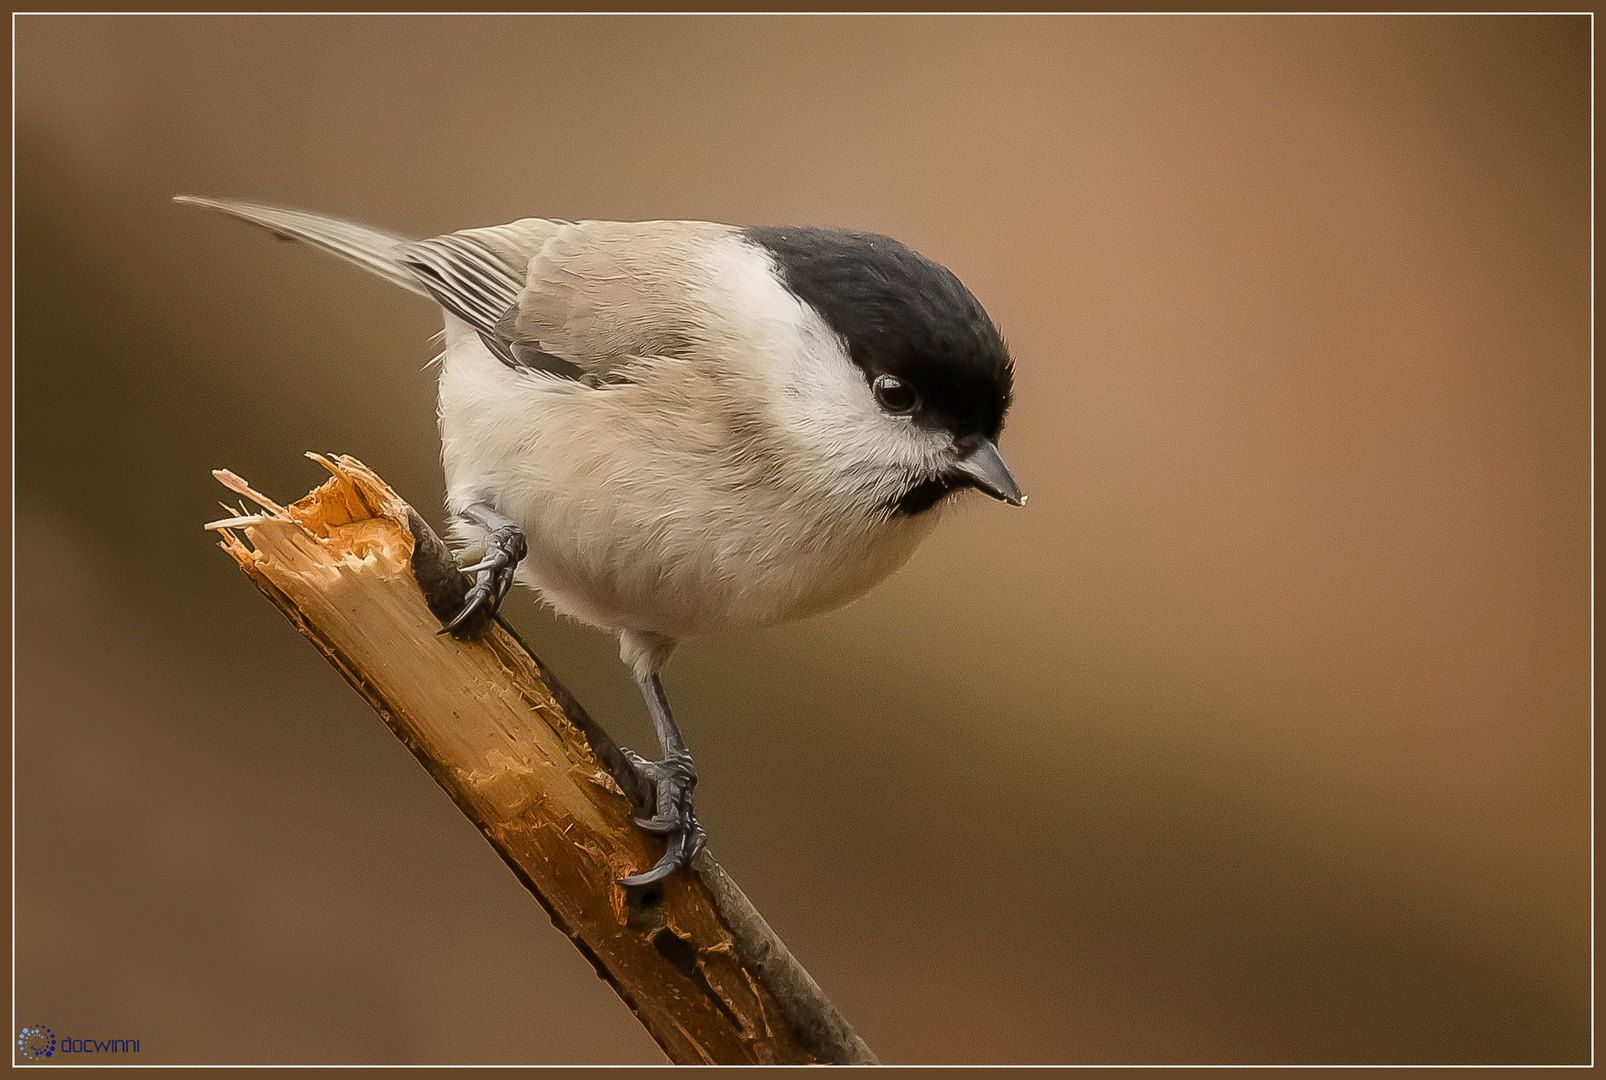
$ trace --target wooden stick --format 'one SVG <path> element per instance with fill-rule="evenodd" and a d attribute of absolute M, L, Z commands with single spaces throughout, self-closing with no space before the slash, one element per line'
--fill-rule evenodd
<path fill-rule="evenodd" d="M 626 891 L 616 880 L 655 863 L 663 842 L 632 824 L 646 793 L 614 743 L 499 619 L 475 642 L 438 635 L 443 618 L 460 609 L 469 582 L 422 518 L 368 468 L 354 458 L 313 456 L 333 477 L 292 506 L 281 507 L 226 470 L 214 474 L 225 486 L 262 507 L 207 525 L 222 534 L 221 546 L 375 709 L 485 837 L 675 1063 L 876 1063 L 876 1059 L 721 867 L 704 851 L 692 868 L 648 888 Z"/>

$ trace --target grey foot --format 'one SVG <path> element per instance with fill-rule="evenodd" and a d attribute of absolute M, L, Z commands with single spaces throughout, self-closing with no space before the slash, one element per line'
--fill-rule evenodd
<path fill-rule="evenodd" d="M 668 841 L 665 853 L 652 869 L 620 879 L 620 884 L 629 887 L 640 887 L 663 880 L 680 868 L 688 865 L 705 844 L 706 835 L 696 820 L 692 808 L 692 793 L 697 781 L 695 767 L 689 752 L 672 753 L 662 761 L 650 761 L 627 749 L 621 748 L 623 754 L 654 793 L 655 814 L 650 818 L 635 818 L 636 824 L 645 830 L 666 835 Z"/>
<path fill-rule="evenodd" d="M 471 627 L 478 629 L 493 616 L 513 584 L 517 566 L 527 553 L 526 539 L 518 526 L 477 503 L 464 512 L 464 516 L 487 527 L 485 556 L 478 563 L 462 568 L 462 572 L 476 575 L 476 580 L 465 597 L 463 609 L 438 632 L 444 634 Z M 478 619 L 473 618 L 483 612 Z"/>

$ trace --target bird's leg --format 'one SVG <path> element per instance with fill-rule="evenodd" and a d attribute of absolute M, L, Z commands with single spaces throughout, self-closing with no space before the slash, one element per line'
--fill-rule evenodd
<path fill-rule="evenodd" d="M 655 814 L 650 818 L 635 818 L 641 828 L 668 836 L 666 852 L 652 870 L 622 878 L 620 884 L 630 887 L 644 886 L 662 880 L 682 866 L 688 865 L 705 844 L 706 836 L 693 815 L 692 793 L 697 781 L 693 760 L 671 712 L 658 675 L 654 673 L 637 679 L 649 709 L 664 756 L 660 762 L 649 761 L 628 750 L 622 751 L 653 792 Z"/>
<path fill-rule="evenodd" d="M 481 622 L 490 620 L 513 584 L 517 566 L 527 553 L 526 539 L 520 527 L 485 502 L 470 504 L 461 513 L 462 517 L 486 529 L 485 551 L 481 560 L 473 565 L 461 568 L 463 572 L 476 575 L 475 582 L 466 595 L 463 608 L 439 633 L 447 633 L 474 626 L 469 620 L 478 612 L 485 612 Z"/>

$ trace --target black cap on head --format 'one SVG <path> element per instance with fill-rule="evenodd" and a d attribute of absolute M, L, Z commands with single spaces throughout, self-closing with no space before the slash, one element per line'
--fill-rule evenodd
<path fill-rule="evenodd" d="M 997 440 L 1012 394 L 1012 368 L 1005 344 L 981 304 L 950 271 L 892 239 L 877 234 L 815 227 L 754 227 L 743 230 L 745 236 L 772 254 L 790 291 L 819 311 L 826 323 L 846 340 L 851 358 L 870 381 L 885 373 L 914 388 L 920 401 L 911 414 L 918 424 L 951 432 L 957 438 L 976 436 Z"/>

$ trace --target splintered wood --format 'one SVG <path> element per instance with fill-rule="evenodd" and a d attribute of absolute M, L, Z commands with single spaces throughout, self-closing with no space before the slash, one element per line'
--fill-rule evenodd
<path fill-rule="evenodd" d="M 617 879 L 655 863 L 664 842 L 632 824 L 633 806 L 616 780 L 618 751 L 499 621 L 478 641 L 440 635 L 442 598 L 427 599 L 421 580 L 460 598 L 466 584 L 422 519 L 374 473 L 354 458 L 310 455 L 332 474 L 329 481 L 293 505 L 281 507 L 226 470 L 214 474 L 226 487 L 261 507 L 207 525 L 221 534 L 223 548 L 373 707 L 471 820 L 675 1063 L 771 1063 L 872 1062 L 876 1060 L 715 862 L 700 855 L 696 873 L 679 873 L 654 887 L 626 892 Z"/>

